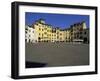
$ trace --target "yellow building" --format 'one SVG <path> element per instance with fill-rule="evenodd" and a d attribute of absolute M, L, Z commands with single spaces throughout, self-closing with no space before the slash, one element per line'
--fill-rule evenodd
<path fill-rule="evenodd" d="M 38 42 L 46 42 L 51 41 L 52 29 L 53 28 L 49 25 L 44 23 L 46 22 L 44 21 L 40 19 L 41 20 L 35 21 L 37 22 L 33 25 L 35 30 L 36 30 L 38 37 Z"/>
<path fill-rule="evenodd" d="M 38 37 L 38 42 L 66 42 L 66 39 L 68 42 L 69 38 L 69 33 L 67 29 L 67 32 L 66 30 L 62 30 L 57 27 L 58 28 L 54 28 L 50 25 L 46 24 L 44 20 L 40 19 L 41 20 L 36 21 L 34 25 L 34 29 L 36 30 Z M 66 36 L 67 34 L 68 36 Z"/>
<path fill-rule="evenodd" d="M 56 42 L 56 37 L 57 37 L 56 33 L 56 29 L 54 29 L 56 28 L 52 29 L 51 40 L 51 42 Z"/>
<path fill-rule="evenodd" d="M 59 42 L 59 36 L 60 30 L 57 26 L 56 31 L 56 42 Z"/>
<path fill-rule="evenodd" d="M 83 29 L 84 31 L 87 27 L 86 28 L 86 23 L 85 22 L 77 23 L 73 25 L 71 25 L 71 27 L 66 29 L 62 29 L 64 30 L 58 28 L 58 27 L 55 28 L 50 25 L 45 23 L 45 20 L 41 19 L 40 19 L 33 24 L 34 29 L 36 32 L 38 38 L 37 42 L 73 42 L 74 39 L 82 39 L 83 34 L 82 36 Z"/>
<path fill-rule="evenodd" d="M 63 35 L 63 31 L 61 29 L 59 32 L 59 41 L 62 42 L 63 42 L 64 36 Z"/>
<path fill-rule="evenodd" d="M 51 26 L 47 24 L 46 26 L 47 38 L 47 42 L 51 42 L 52 38 L 52 27 Z"/>
<path fill-rule="evenodd" d="M 70 42 L 71 40 L 71 33 L 70 29 L 66 29 L 65 32 L 65 37 L 66 39 L 65 40 L 66 42 Z"/>

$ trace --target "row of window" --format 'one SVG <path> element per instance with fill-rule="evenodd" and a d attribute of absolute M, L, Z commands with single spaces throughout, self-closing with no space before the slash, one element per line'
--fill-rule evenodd
<path fill-rule="evenodd" d="M 49 39 L 51 38 L 45 37 L 38 37 L 38 39 Z M 61 40 L 64 39 L 60 37 L 59 39 Z M 50 40 L 54 39 L 58 39 L 56 38 L 53 38 Z"/>
<path fill-rule="evenodd" d="M 43 34 L 39 33 L 39 36 L 44 36 L 44 34 L 46 34 L 48 35 L 46 36 L 54 36 L 55 37 L 59 35 L 55 35 L 47 34 L 45 31 L 45 33 Z M 61 33 L 60 35 L 62 35 Z"/>
<path fill-rule="evenodd" d="M 48 30 L 47 29 L 47 28 L 42 29 L 40 28 L 38 29 L 41 31 L 47 30 L 48 33 L 49 32 L 51 32 L 51 30 Z"/>
<path fill-rule="evenodd" d="M 34 33 L 34 31 L 28 30 L 26 30 L 25 33 L 31 32 Z"/>

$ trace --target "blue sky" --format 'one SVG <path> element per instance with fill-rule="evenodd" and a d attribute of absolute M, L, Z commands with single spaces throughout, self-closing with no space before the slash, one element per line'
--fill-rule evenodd
<path fill-rule="evenodd" d="M 53 26 L 54 27 L 60 27 L 62 29 L 71 27 L 69 26 L 74 24 L 75 23 L 76 23 L 84 21 L 86 22 L 87 27 L 89 27 L 89 15 L 82 15 L 76 14 L 78 15 L 68 14 L 58 14 L 44 13 L 38 13 L 30 12 L 26 12 L 25 15 L 25 24 L 27 25 L 31 25 L 37 20 L 41 18 L 45 19 L 46 24 L 49 24 Z"/>

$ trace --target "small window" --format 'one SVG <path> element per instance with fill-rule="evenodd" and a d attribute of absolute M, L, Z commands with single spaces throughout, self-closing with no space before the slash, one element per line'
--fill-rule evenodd
<path fill-rule="evenodd" d="M 41 28 L 38 29 L 41 30 Z"/>
<path fill-rule="evenodd" d="M 27 31 L 24 32 L 27 33 Z"/>
<path fill-rule="evenodd" d="M 40 36 L 40 33 L 39 34 Z"/>
<path fill-rule="evenodd" d="M 44 32 L 44 34 L 47 34 L 47 32 Z"/>
<path fill-rule="evenodd" d="M 82 39 L 82 36 L 80 36 L 80 39 Z"/>
<path fill-rule="evenodd" d="M 28 28 L 25 28 L 25 30 L 28 30 Z"/>
<path fill-rule="evenodd" d="M 86 34 L 86 32 L 83 33 Z"/>
<path fill-rule="evenodd" d="M 82 34 L 82 32 L 79 33 Z"/>

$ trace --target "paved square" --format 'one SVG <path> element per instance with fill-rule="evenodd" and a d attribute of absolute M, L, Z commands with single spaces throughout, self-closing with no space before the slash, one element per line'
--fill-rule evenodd
<path fill-rule="evenodd" d="M 26 61 L 30 62 L 45 63 L 46 65 L 46 67 L 59 66 L 73 66 L 77 65 L 75 66 L 80 65 L 89 65 L 89 44 L 70 44 L 62 42 L 60 43 L 36 43 L 32 44 L 30 43 L 26 43 L 26 49 L 25 47 L 26 57 Z"/>

